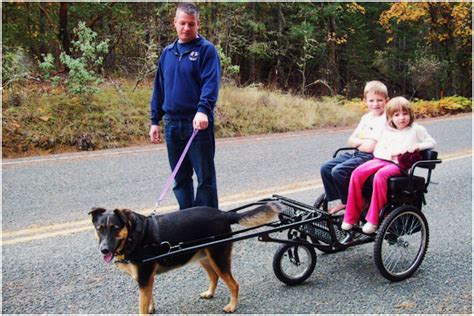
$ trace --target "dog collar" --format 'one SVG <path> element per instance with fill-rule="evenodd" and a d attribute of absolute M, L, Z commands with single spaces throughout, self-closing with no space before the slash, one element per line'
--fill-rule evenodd
<path fill-rule="evenodd" d="M 125 259 L 125 255 L 122 254 L 120 255 L 115 256 L 115 262 L 118 263 L 125 263 L 128 261 Z"/>

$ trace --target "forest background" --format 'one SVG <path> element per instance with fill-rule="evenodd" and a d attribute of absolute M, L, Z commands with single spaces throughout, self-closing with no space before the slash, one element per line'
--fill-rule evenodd
<path fill-rule="evenodd" d="M 217 46 L 222 62 L 223 77 L 220 95 L 216 110 L 216 134 L 221 137 L 350 125 L 355 124 L 364 110 L 360 100 L 365 82 L 379 79 L 388 86 L 390 96 L 402 95 L 412 100 L 418 117 L 434 116 L 472 111 L 472 2 L 369 3 L 327 2 L 249 2 L 227 3 L 200 2 L 201 34 Z M 162 49 L 177 37 L 173 25 L 176 4 L 149 2 L 137 3 L 115 2 L 75 3 L 71 2 L 2 2 L 2 157 L 10 157 L 66 151 L 112 148 L 146 143 L 149 126 L 148 109 L 156 63 Z"/>

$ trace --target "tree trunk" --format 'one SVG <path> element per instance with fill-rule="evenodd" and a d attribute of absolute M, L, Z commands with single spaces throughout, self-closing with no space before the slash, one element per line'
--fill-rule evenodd
<path fill-rule="evenodd" d="M 331 78 L 329 79 L 330 85 L 337 94 L 340 90 L 340 86 L 339 82 L 340 78 L 338 67 L 336 40 L 336 20 L 334 16 L 328 17 L 328 32 L 329 36 L 328 45 L 328 51 L 329 57 L 328 55 L 329 67 L 329 73 L 331 73 Z"/>
<path fill-rule="evenodd" d="M 278 19 L 278 34 L 279 38 L 283 40 L 284 44 L 279 42 L 280 51 L 277 55 L 277 61 L 274 72 L 272 85 L 276 87 L 281 84 L 280 80 L 282 73 L 282 56 L 286 54 L 288 47 L 288 42 L 287 38 L 283 34 L 284 26 L 286 22 L 282 9 L 282 4 L 278 2 L 278 11 L 277 15 Z"/>
<path fill-rule="evenodd" d="M 68 3 L 64 2 L 60 2 L 59 15 L 59 26 L 60 24 L 59 33 L 59 38 L 61 42 L 63 50 L 66 54 L 70 55 L 70 42 L 67 24 L 68 24 Z"/>
<path fill-rule="evenodd" d="M 147 48 L 149 47 L 151 43 L 150 36 L 151 31 L 150 30 L 150 18 L 149 13 L 150 11 L 148 7 L 148 3 L 146 1 L 145 6 L 145 43 Z"/>
<path fill-rule="evenodd" d="M 41 7 L 41 2 L 39 5 L 39 11 L 40 9 L 39 16 L 39 33 L 42 35 L 40 36 L 45 36 L 46 32 L 45 23 L 46 15 L 44 11 Z M 47 52 L 47 48 L 44 41 L 44 38 L 41 38 L 39 46 L 39 53 L 42 54 L 46 54 Z"/>
<path fill-rule="evenodd" d="M 256 60 L 255 55 L 256 54 L 253 53 L 249 54 L 249 76 L 248 80 L 251 84 L 256 82 Z M 250 4 L 249 2 L 250 12 L 252 12 L 252 17 L 255 22 L 257 19 L 257 11 L 258 11 L 256 3 L 251 2 Z M 253 44 L 257 43 L 256 42 L 256 35 L 254 31 L 252 30 L 251 34 L 251 38 L 250 42 Z"/>

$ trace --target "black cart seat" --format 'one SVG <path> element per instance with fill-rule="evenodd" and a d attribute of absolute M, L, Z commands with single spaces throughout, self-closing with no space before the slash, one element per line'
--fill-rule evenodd
<path fill-rule="evenodd" d="M 391 177 L 388 182 L 388 194 L 390 199 L 395 198 L 400 195 L 404 195 L 413 190 L 424 190 L 425 178 L 418 176 L 413 176 L 412 183 L 412 189 L 409 191 L 410 181 L 409 177 L 403 176 L 398 176 L 396 177 Z"/>
<path fill-rule="evenodd" d="M 403 176 L 391 177 L 388 183 L 388 190 L 389 198 L 394 198 L 400 194 L 405 195 L 409 195 L 419 191 L 426 193 L 430 181 L 431 175 L 431 171 L 435 168 L 437 163 L 439 163 L 439 160 L 437 160 L 438 152 L 431 150 L 425 150 L 421 152 L 422 159 L 414 164 L 411 169 L 407 171 L 407 175 Z M 414 175 L 415 168 L 420 168 L 428 170 L 428 174 L 426 178 L 424 177 Z"/>
<path fill-rule="evenodd" d="M 436 165 L 442 161 L 437 159 L 438 153 L 432 150 L 421 151 L 422 159 L 414 164 L 410 169 L 411 170 L 404 171 L 404 175 L 392 177 L 388 180 L 388 197 L 389 201 L 408 202 L 405 198 L 411 198 L 415 197 L 420 198 L 423 194 L 427 192 L 427 188 L 430 182 L 431 174 L 432 170 L 435 169 Z M 372 194 L 373 176 L 372 174 L 366 181 L 363 188 L 363 194 L 369 201 Z M 428 169 L 428 172 L 426 177 L 415 175 L 414 172 L 416 168 Z"/>

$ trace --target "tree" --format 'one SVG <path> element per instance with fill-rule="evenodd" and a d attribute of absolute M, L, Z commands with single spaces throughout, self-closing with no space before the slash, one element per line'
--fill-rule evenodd
<path fill-rule="evenodd" d="M 472 66 L 472 20 L 471 3 L 431 2 L 364 3 L 332 2 L 200 2 L 201 18 L 201 34 L 220 47 L 228 65 L 238 66 L 240 71 L 231 75 L 236 84 L 260 84 L 307 95 L 342 94 L 348 97 L 360 97 L 360 91 L 366 81 L 377 79 L 385 81 L 392 93 L 433 98 L 453 94 L 471 96 Z M 109 76 L 133 78 L 137 84 L 148 81 L 154 71 L 156 60 L 163 47 L 177 37 L 172 24 L 176 3 L 130 2 L 106 2 L 10 2 L 2 4 L 3 44 L 4 52 L 16 52 L 20 47 L 26 59 L 42 61 L 50 52 L 54 57 L 72 50 L 72 42 L 77 40 L 72 29 L 81 20 L 103 40 L 109 38 L 109 51 L 104 57 L 103 67 Z M 431 68 L 431 82 L 421 84 L 422 72 L 415 69 L 419 63 L 437 65 Z M 27 69 L 33 75 L 38 69 Z M 61 61 L 56 59 L 56 69 Z"/>
<path fill-rule="evenodd" d="M 419 43 L 418 49 L 412 52 L 416 52 L 402 61 L 407 65 L 421 49 L 424 50 L 426 45 L 430 48 L 430 52 L 439 60 L 445 61 L 439 71 L 437 95 L 441 97 L 444 93 L 469 95 L 472 93 L 470 81 L 472 77 L 471 67 L 472 59 L 470 55 L 472 44 L 471 40 L 472 34 L 472 3 L 460 3 L 434 2 L 412 3 L 402 2 L 393 4 L 388 9 L 382 13 L 379 21 L 388 34 L 387 43 L 392 46 L 398 38 L 407 34 L 406 28 L 415 28 L 416 32 L 412 32 L 411 42 Z M 445 76 L 440 76 L 444 72 Z"/>

